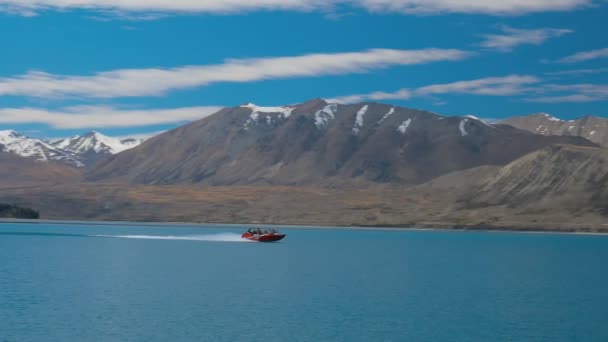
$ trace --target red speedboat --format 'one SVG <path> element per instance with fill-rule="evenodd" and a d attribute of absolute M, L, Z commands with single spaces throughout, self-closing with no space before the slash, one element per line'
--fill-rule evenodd
<path fill-rule="evenodd" d="M 287 235 L 278 233 L 275 229 L 261 231 L 260 229 L 249 229 L 248 231 L 242 234 L 242 238 L 248 239 L 248 240 L 260 242 L 275 242 L 282 239 Z"/>

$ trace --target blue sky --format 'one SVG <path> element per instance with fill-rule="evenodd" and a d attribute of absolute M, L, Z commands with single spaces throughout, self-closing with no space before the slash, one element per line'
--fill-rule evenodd
<path fill-rule="evenodd" d="M 0 37 L 2 44 L 0 71 L 0 129 L 14 129 L 34 137 L 62 137 L 95 129 L 110 135 L 143 134 L 165 130 L 212 113 L 220 107 L 252 102 L 261 105 L 293 104 L 317 97 L 339 102 L 376 101 L 423 109 L 447 115 L 473 115 L 493 119 L 544 111 L 567 120 L 586 114 L 607 117 L 608 83 L 608 6 L 605 1 L 581 0 L 530 0 L 524 3 L 514 0 L 426 0 L 251 0 L 247 1 L 193 0 L 109 0 L 0 0 Z"/>

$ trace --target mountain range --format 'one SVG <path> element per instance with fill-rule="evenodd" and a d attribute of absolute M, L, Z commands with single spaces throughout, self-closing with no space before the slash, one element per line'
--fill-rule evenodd
<path fill-rule="evenodd" d="M 8 152 L 20 157 L 31 158 L 40 162 L 54 162 L 78 168 L 91 167 L 97 161 L 113 154 L 119 153 L 127 149 L 132 148 L 142 143 L 143 139 L 109 137 L 97 132 L 90 132 L 83 135 L 79 135 L 69 138 L 46 140 L 33 138 L 23 135 L 11 130 L 6 131 L 0 131 L 0 152 Z"/>
<path fill-rule="evenodd" d="M 106 136 L 98 132 L 93 131 L 83 135 L 79 135 L 69 138 L 51 140 L 50 144 L 56 148 L 76 156 L 81 163 L 86 166 L 91 166 L 105 157 L 119 153 L 139 145 L 144 141 L 144 139 L 128 138 L 119 138 Z"/>
<path fill-rule="evenodd" d="M 0 182 L 0 201 L 27 206 L 41 211 L 42 217 L 53 218 L 172 221 L 245 222 L 290 224 L 497 227 L 599 231 L 608 230 L 608 151 L 605 144 L 608 130 L 605 119 L 590 117 L 565 122 L 544 113 L 512 118 L 491 124 L 472 116 L 447 117 L 431 112 L 371 102 L 343 105 L 316 99 L 301 104 L 277 107 L 262 107 L 250 103 L 223 109 L 213 115 L 153 137 L 143 142 L 108 140 L 97 133 L 40 144 L 49 150 L 78 161 L 81 165 L 46 155 L 46 163 L 17 157 L 14 146 L 0 154 L 3 168 L 18 164 L 15 159 L 29 160 L 5 173 L 14 174 L 19 167 L 30 171 L 11 184 Z M 42 165 L 53 166 L 54 181 L 41 180 L 40 173 L 47 173 Z"/>
<path fill-rule="evenodd" d="M 85 166 L 73 154 L 54 146 L 50 143 L 42 140 L 28 137 L 11 130 L 0 131 L 0 151 L 4 152 L 8 152 L 21 157 L 30 158 L 43 162 L 53 161 L 77 167 Z"/>

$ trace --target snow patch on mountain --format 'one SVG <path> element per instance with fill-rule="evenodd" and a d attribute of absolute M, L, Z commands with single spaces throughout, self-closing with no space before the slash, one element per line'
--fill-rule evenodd
<path fill-rule="evenodd" d="M 254 123 L 257 124 L 262 116 L 265 121 L 268 125 L 272 124 L 274 121 L 273 117 L 267 114 L 278 114 L 278 118 L 282 118 L 285 119 L 290 117 L 292 112 L 296 108 L 287 106 L 277 107 L 268 107 L 258 106 L 252 103 L 248 103 L 240 107 L 245 108 L 251 109 L 251 113 L 248 120 L 245 122 L 244 126 L 245 130 L 248 130 L 250 125 Z"/>
<path fill-rule="evenodd" d="M 335 113 L 336 113 L 338 109 L 338 105 L 334 103 L 326 105 L 323 109 L 317 111 L 314 116 L 315 122 L 316 127 L 319 128 L 325 127 L 329 122 L 331 120 L 335 119 Z"/>
<path fill-rule="evenodd" d="M 354 134 L 358 134 L 363 126 L 364 124 L 364 116 L 369 108 L 368 105 L 364 105 L 356 114 L 356 116 L 354 124 L 352 130 Z"/>
<path fill-rule="evenodd" d="M 252 103 L 248 103 L 240 107 L 248 108 L 252 110 L 252 112 L 249 117 L 256 122 L 259 118 L 261 113 L 265 113 L 269 114 L 273 113 L 277 113 L 284 118 L 288 118 L 291 114 L 295 107 L 284 106 L 280 107 L 268 107 L 258 106 Z"/>
<path fill-rule="evenodd" d="M 480 119 L 479 117 L 472 115 L 465 115 L 464 118 L 471 120 L 477 121 L 483 124 L 488 127 L 492 128 L 496 128 L 494 126 L 487 122 L 483 119 Z"/>
<path fill-rule="evenodd" d="M 545 117 L 550 121 L 559 122 L 564 121 L 560 119 L 553 116 L 553 115 L 546 113 L 539 113 L 539 114 L 544 116 Z"/>
<path fill-rule="evenodd" d="M 412 119 L 410 118 L 403 122 L 397 129 L 400 133 L 405 134 L 410 125 L 412 121 Z"/>
<path fill-rule="evenodd" d="M 462 119 L 459 124 L 459 130 L 461 134 L 463 137 L 468 135 L 468 133 L 466 130 L 466 125 L 469 121 L 469 119 Z"/>
<path fill-rule="evenodd" d="M 380 123 L 381 123 L 393 114 L 394 114 L 395 110 L 394 106 L 393 108 L 392 106 L 389 111 L 377 122 Z"/>

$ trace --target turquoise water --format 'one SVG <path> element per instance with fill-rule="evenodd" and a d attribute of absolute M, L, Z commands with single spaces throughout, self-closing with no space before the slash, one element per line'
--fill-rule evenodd
<path fill-rule="evenodd" d="M 286 240 L 275 244 L 241 242 L 238 230 L 219 227 L 208 229 L 197 228 L 0 224 L 0 341 L 552 341 L 608 341 L 608 236 L 466 232 L 398 231 L 286 230 Z"/>

